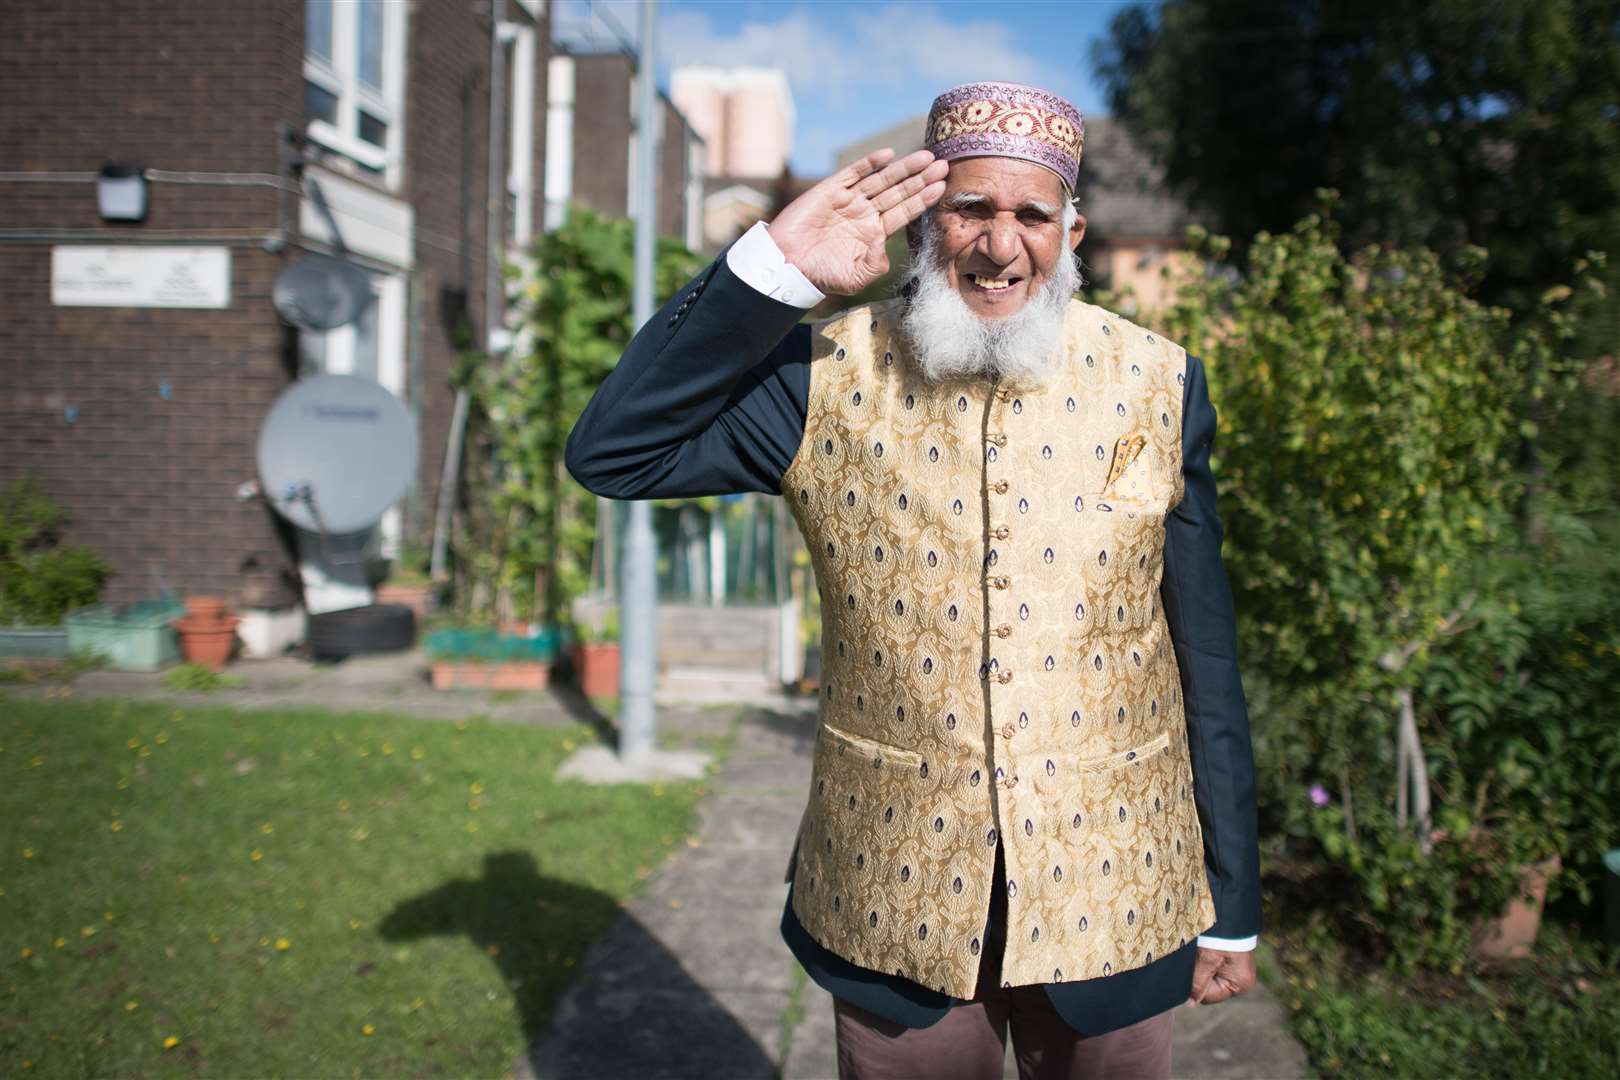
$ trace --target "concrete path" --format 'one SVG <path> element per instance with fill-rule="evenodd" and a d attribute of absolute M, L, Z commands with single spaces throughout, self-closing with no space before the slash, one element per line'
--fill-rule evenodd
<path fill-rule="evenodd" d="M 700 806 L 696 847 L 681 848 L 660 869 L 610 932 L 587 953 L 580 979 L 562 999 L 550 1029 L 513 1070 L 523 1080 L 833 1080 L 836 1076 L 831 998 L 802 974 L 778 933 L 786 886 L 781 882 L 807 792 L 815 726 L 813 710 L 807 705 L 793 710 L 747 710 L 729 756 L 711 782 L 712 792 Z M 1176 1077 L 1288 1079 L 1309 1076 L 1303 1051 L 1287 1032 L 1282 1007 L 1263 988 L 1231 1002 L 1178 1011 L 1174 1055 Z M 659 718 L 668 728 L 713 722 L 713 714 L 668 712 Z M 1007 1077 L 1016 1077 L 1009 1052 Z"/>

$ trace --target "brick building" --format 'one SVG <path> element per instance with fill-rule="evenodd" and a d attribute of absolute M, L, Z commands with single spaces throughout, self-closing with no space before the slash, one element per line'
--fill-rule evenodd
<path fill-rule="evenodd" d="M 238 487 L 254 478 L 258 428 L 272 401 L 301 374 L 319 371 L 365 373 L 402 398 L 416 418 L 421 450 L 414 487 L 382 522 L 385 552 L 430 538 L 452 414 L 453 327 L 464 322 L 479 343 L 486 337 L 485 268 L 540 228 L 549 31 L 545 0 L 357 2 L 322 0 L 151 0 L 126 17 L 92 4 L 6 4 L 0 23 L 0 485 L 33 474 L 71 515 L 71 537 L 97 550 L 116 570 L 103 599 L 118 603 L 148 595 L 158 586 L 219 593 L 246 607 L 285 611 L 298 599 L 296 538 L 261 499 L 239 499 Z M 283 324 L 270 300 L 277 273 L 308 252 L 332 253 L 340 243 L 368 274 L 377 301 L 358 322 L 323 335 L 303 334 Z M 64 267 L 132 265 L 142 274 L 183 273 L 197 286 L 180 307 L 152 298 L 64 297 Z M 143 166 L 150 202 L 143 221 L 108 221 L 98 211 L 96 174 L 107 161 Z M 498 88 L 506 198 L 489 188 L 491 97 Z"/>
<path fill-rule="evenodd" d="M 636 217 L 631 185 L 636 151 L 636 59 L 625 49 L 581 51 L 591 43 L 574 44 L 563 42 L 549 62 L 547 169 L 545 178 L 546 228 L 560 224 L 570 204 L 585 206 L 609 217 Z M 659 235 L 679 238 L 690 249 L 701 250 L 705 146 L 702 138 L 668 96 L 660 92 L 657 139 L 656 208 Z"/>

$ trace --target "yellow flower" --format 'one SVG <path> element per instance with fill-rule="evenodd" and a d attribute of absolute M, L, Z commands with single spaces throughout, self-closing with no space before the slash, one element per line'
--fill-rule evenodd
<path fill-rule="evenodd" d="M 66 946 L 66 939 L 62 937 L 56 937 L 53 942 L 54 947 L 60 949 Z"/>
<path fill-rule="evenodd" d="M 96 932 L 95 926 L 85 926 L 81 928 L 81 936 L 85 938 L 93 936 Z"/>
<path fill-rule="evenodd" d="M 410 1010 L 414 1011 L 423 1008 L 425 1004 L 425 1000 L 419 997 L 412 1000 L 409 1006 Z"/>
<path fill-rule="evenodd" d="M 126 790 L 128 786 L 128 780 L 125 778 L 120 778 L 115 785 L 116 790 Z"/>
<path fill-rule="evenodd" d="M 412 760 L 419 761 L 425 757 L 425 751 L 420 747 L 413 747 L 410 752 L 410 756 Z"/>
<path fill-rule="evenodd" d="M 180 1040 L 176 1035 L 168 1035 L 163 1041 L 163 1048 L 166 1050 L 171 1050 L 179 1044 Z"/>
<path fill-rule="evenodd" d="M 23 859 L 32 859 L 35 853 L 34 849 L 30 847 L 25 847 L 22 852 Z"/>
<path fill-rule="evenodd" d="M 291 943 L 289 939 L 284 937 L 277 937 L 275 944 L 277 951 L 286 951 L 291 948 Z"/>
<path fill-rule="evenodd" d="M 358 756 L 363 757 L 370 757 L 370 748 L 362 745 L 357 751 Z"/>
<path fill-rule="evenodd" d="M 38 767 L 42 765 L 45 759 L 42 755 L 35 755 L 30 762 L 30 767 Z"/>
<path fill-rule="evenodd" d="M 370 1023 L 366 1023 L 360 1028 L 362 1035 L 369 1037 L 375 1033 L 375 1029 L 374 1025 Z"/>
<path fill-rule="evenodd" d="M 471 794 L 476 795 L 482 794 L 484 790 L 483 784 L 478 781 L 474 781 L 469 788 Z"/>
<path fill-rule="evenodd" d="M 466 831 L 469 833 L 476 833 L 478 830 L 477 823 L 469 821 L 466 826 Z"/>
<path fill-rule="evenodd" d="M 261 937 L 259 940 L 259 946 L 270 946 L 270 939 L 267 937 Z"/>
<path fill-rule="evenodd" d="M 350 802 L 346 799 L 340 799 L 338 802 L 338 809 L 342 812 L 347 812 L 350 808 Z"/>
<path fill-rule="evenodd" d="M 269 822 L 266 822 L 261 825 L 261 832 L 266 835 L 273 834 L 274 830 L 273 824 Z"/>
<path fill-rule="evenodd" d="M 656 784 L 652 788 L 652 794 L 656 797 L 662 797 L 665 793 L 665 789 L 662 785 Z"/>
<path fill-rule="evenodd" d="M 349 925 L 351 929 L 358 929 L 362 926 L 361 921 L 355 918 L 350 918 Z"/>
<path fill-rule="evenodd" d="M 134 1000 L 127 1001 L 124 1007 L 126 1011 L 132 1013 L 137 1010 L 139 1006 L 138 1001 Z"/>
<path fill-rule="evenodd" d="M 114 912 L 110 911 L 104 911 L 104 919 L 109 922 L 114 921 L 116 917 Z"/>
<path fill-rule="evenodd" d="M 155 737 L 155 741 L 160 745 L 166 744 L 169 740 L 169 734 L 165 731 L 160 731 Z"/>
<path fill-rule="evenodd" d="M 109 826 L 110 830 L 114 832 L 119 832 L 122 830 L 123 824 L 120 820 L 114 819 Z"/>
<path fill-rule="evenodd" d="M 211 932 L 209 936 L 211 943 L 218 944 L 221 939 L 219 934 Z"/>
<path fill-rule="evenodd" d="M 126 745 L 129 749 L 137 749 L 140 745 L 140 741 L 138 737 L 132 737 L 127 740 Z"/>
<path fill-rule="evenodd" d="M 144 758 L 151 756 L 151 752 L 150 747 L 142 746 L 139 751 L 139 756 Z"/>
<path fill-rule="evenodd" d="M 20 951 L 20 957 L 23 959 L 29 959 L 33 954 L 32 948 L 27 947 L 23 947 Z"/>
<path fill-rule="evenodd" d="M 256 863 L 262 860 L 263 854 L 260 849 L 253 849 L 250 853 L 249 857 L 251 861 Z"/>
<path fill-rule="evenodd" d="M 392 744 L 387 742 L 384 742 L 381 747 L 382 753 L 386 756 L 394 754 L 394 748 Z"/>
<path fill-rule="evenodd" d="M 354 840 L 359 841 L 364 841 L 369 835 L 368 830 L 362 826 L 354 830 L 352 834 Z"/>
<path fill-rule="evenodd" d="M 565 739 L 562 743 L 563 750 L 571 751 L 575 749 L 576 743 L 570 739 Z"/>

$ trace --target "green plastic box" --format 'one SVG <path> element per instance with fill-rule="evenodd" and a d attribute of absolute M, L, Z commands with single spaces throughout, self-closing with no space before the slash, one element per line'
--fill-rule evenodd
<path fill-rule="evenodd" d="M 58 627 L 16 627 L 0 626 L 0 658 L 43 660 L 65 659 L 70 651 L 66 631 Z"/>
<path fill-rule="evenodd" d="M 70 652 L 86 651 L 101 654 L 112 669 L 137 672 L 153 672 L 178 663 L 180 658 L 177 636 L 169 623 L 184 614 L 184 604 L 177 600 L 160 599 L 143 601 L 121 608 L 98 604 L 71 612 L 64 619 Z"/>

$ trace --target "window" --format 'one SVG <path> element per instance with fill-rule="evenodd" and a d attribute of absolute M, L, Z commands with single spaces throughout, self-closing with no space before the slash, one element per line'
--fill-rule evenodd
<path fill-rule="evenodd" d="M 306 0 L 306 34 L 304 102 L 307 131 L 317 142 L 352 159 L 363 168 L 395 185 L 402 148 L 405 18 L 408 5 L 377 0 Z"/>

